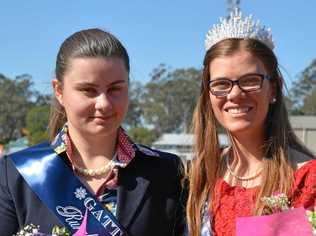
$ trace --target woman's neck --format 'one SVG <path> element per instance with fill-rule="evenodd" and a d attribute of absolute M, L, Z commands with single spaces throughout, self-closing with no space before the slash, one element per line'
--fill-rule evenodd
<path fill-rule="evenodd" d="M 71 139 L 72 143 L 72 155 L 73 161 L 76 161 L 76 164 L 80 166 L 84 166 L 88 168 L 93 168 L 96 166 L 104 165 L 106 163 L 111 160 L 115 152 L 118 132 L 115 132 L 109 135 L 105 136 L 95 136 L 83 135 L 78 132 L 73 127 L 69 126 L 69 135 Z"/>
<path fill-rule="evenodd" d="M 237 176 L 244 177 L 254 176 L 262 170 L 263 163 L 262 162 L 264 155 L 264 135 L 257 134 L 255 135 L 251 135 L 248 133 L 247 135 L 243 135 L 229 134 L 231 141 L 231 147 L 228 158 L 228 163 L 229 167 Z M 232 179 L 231 179 L 230 182 L 236 182 Z"/>
<path fill-rule="evenodd" d="M 250 165 L 250 164 L 260 162 L 263 158 L 263 141 L 249 138 L 245 139 L 242 140 L 235 137 L 231 137 L 232 146 L 232 150 L 231 154 L 234 160 L 243 163 Z"/>
<path fill-rule="evenodd" d="M 257 186 L 261 184 L 261 173 L 263 165 L 262 161 L 263 157 L 263 139 L 259 139 L 258 137 L 250 138 L 252 137 L 243 137 L 239 136 L 237 137 L 231 134 L 230 135 L 231 143 L 231 147 L 225 157 L 226 170 L 223 177 L 226 182 L 232 186 L 240 185 L 244 187 L 249 188 Z"/>
<path fill-rule="evenodd" d="M 230 154 L 233 154 L 234 160 L 237 160 L 241 162 L 249 165 L 253 163 L 257 163 L 262 161 L 264 154 L 264 135 L 265 137 L 264 131 L 257 130 L 257 131 L 252 133 L 246 132 L 248 133 L 235 134 L 231 133 L 229 134 L 231 141 L 232 147 L 232 151 L 234 151 Z"/>

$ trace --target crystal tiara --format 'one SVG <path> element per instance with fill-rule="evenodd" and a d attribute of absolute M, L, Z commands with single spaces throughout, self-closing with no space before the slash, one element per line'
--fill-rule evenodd
<path fill-rule="evenodd" d="M 254 22 L 251 14 L 247 17 L 243 18 L 240 10 L 236 8 L 235 10 L 230 13 L 230 17 L 227 19 L 220 18 L 220 23 L 214 26 L 207 32 L 205 42 L 205 47 L 206 51 L 210 49 L 213 45 L 225 39 L 232 38 L 247 38 L 254 39 L 258 40 L 268 46 L 272 51 L 274 47 L 273 39 L 272 38 L 271 29 L 261 25 L 258 19 L 257 22 Z"/>

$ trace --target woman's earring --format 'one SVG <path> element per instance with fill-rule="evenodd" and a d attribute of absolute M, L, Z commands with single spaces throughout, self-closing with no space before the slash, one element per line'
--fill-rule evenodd
<path fill-rule="evenodd" d="M 276 98 L 273 98 L 270 103 L 273 104 L 276 102 Z"/>

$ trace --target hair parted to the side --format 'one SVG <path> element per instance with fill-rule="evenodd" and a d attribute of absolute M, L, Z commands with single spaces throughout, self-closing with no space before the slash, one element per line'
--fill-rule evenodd
<path fill-rule="evenodd" d="M 63 86 L 63 81 L 65 74 L 69 68 L 71 63 L 71 60 L 75 58 L 113 58 L 113 57 L 122 59 L 128 73 L 130 70 L 129 57 L 125 48 L 119 40 L 111 33 L 95 28 L 93 29 L 88 29 L 76 32 L 67 38 L 62 44 L 57 55 L 55 71 L 55 77 Z M 59 103 L 55 97 L 52 98 L 51 111 L 49 123 L 50 138 L 53 139 L 59 130 L 64 124 L 66 121 L 66 115 L 63 106 Z"/>
<path fill-rule="evenodd" d="M 311 152 L 299 142 L 290 125 L 283 94 L 283 79 L 278 66 L 278 62 L 276 57 L 272 50 L 259 41 L 252 39 L 225 39 L 214 45 L 207 52 L 204 59 L 203 78 L 200 96 L 194 112 L 193 121 L 193 131 L 196 137 L 195 144 L 195 159 L 192 163 L 190 175 L 190 189 L 187 207 L 187 218 L 189 226 L 189 236 L 200 236 L 202 214 L 205 201 L 211 200 L 214 195 L 213 191 L 216 181 L 224 172 L 223 158 L 221 158 L 221 151 L 217 135 L 216 120 L 212 108 L 209 95 L 208 83 L 210 79 L 209 68 L 210 64 L 215 58 L 223 56 L 230 56 L 241 50 L 247 51 L 257 58 L 263 63 L 268 74 L 272 78 L 271 82 L 275 84 L 276 92 L 276 102 L 270 105 L 265 124 L 266 135 L 264 144 L 265 154 L 262 183 L 257 193 L 254 214 L 257 215 L 262 215 L 264 206 L 260 199 L 264 196 L 270 196 L 273 192 L 278 191 L 289 194 L 293 181 L 293 170 L 291 161 L 287 151 L 289 147 L 293 148 L 312 157 Z M 218 208 L 215 206 L 212 210 Z"/>

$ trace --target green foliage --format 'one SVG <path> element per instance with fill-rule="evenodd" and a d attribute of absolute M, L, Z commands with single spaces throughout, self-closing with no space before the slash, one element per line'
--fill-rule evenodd
<path fill-rule="evenodd" d="M 133 127 L 128 130 L 128 134 L 132 139 L 133 141 L 137 143 L 142 144 L 149 146 L 151 146 L 151 145 L 157 138 L 154 132 L 153 131 L 143 127 Z"/>
<path fill-rule="evenodd" d="M 147 124 L 153 125 L 155 132 L 159 135 L 166 132 L 188 132 L 190 128 L 193 111 L 199 94 L 202 71 L 193 68 L 172 70 L 168 69 L 163 64 L 153 71 L 151 81 L 145 85 L 142 100 L 143 104 L 144 118 Z"/>
<path fill-rule="evenodd" d="M 316 86 L 311 93 L 305 97 L 303 106 L 302 106 L 301 110 L 304 114 L 309 115 L 316 115 Z"/>
<path fill-rule="evenodd" d="M 316 107 L 315 91 L 316 87 L 316 59 L 314 59 L 310 65 L 306 68 L 303 71 L 299 76 L 298 80 L 294 83 L 290 92 L 291 92 L 291 96 L 290 98 L 293 102 L 292 110 L 291 114 L 301 114 L 316 115 L 315 107 Z"/>
<path fill-rule="evenodd" d="M 129 87 L 129 106 L 127 114 L 124 122 L 127 126 L 132 127 L 137 127 L 141 125 L 141 121 L 143 110 L 142 111 L 141 99 L 143 87 L 142 86 L 139 82 L 132 82 Z"/>
<path fill-rule="evenodd" d="M 25 119 L 28 109 L 32 104 L 31 100 L 33 95 L 33 91 L 31 89 L 32 83 L 30 75 L 24 75 L 18 76 L 13 80 L 10 79 L 1 74 L 0 75 L 0 99 L 1 103 L 0 110 L 0 143 L 6 143 L 11 140 L 16 139 L 22 136 L 21 130 L 25 125 Z"/>
<path fill-rule="evenodd" d="M 43 105 L 39 106 L 35 106 L 30 109 L 29 110 L 26 117 L 26 128 L 25 126 L 26 134 L 28 139 L 29 145 L 33 145 L 46 140 L 49 138 L 47 130 L 49 117 L 49 111 L 50 109 L 48 105 Z"/>

